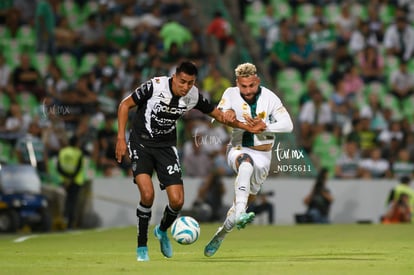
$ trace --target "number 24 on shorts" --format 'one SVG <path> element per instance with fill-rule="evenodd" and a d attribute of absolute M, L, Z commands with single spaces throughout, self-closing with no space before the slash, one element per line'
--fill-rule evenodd
<path fill-rule="evenodd" d="M 175 165 L 171 165 L 167 166 L 168 173 L 170 174 L 170 175 L 180 171 L 181 170 L 178 164 L 173 164 Z"/>

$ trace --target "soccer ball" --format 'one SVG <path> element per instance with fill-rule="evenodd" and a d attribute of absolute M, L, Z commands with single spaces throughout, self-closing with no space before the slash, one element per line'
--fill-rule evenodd
<path fill-rule="evenodd" d="M 198 222 L 193 218 L 189 216 L 181 216 L 176 219 L 172 225 L 171 230 L 172 237 L 180 244 L 186 245 L 194 243 L 199 237 L 200 233 L 200 227 Z"/>

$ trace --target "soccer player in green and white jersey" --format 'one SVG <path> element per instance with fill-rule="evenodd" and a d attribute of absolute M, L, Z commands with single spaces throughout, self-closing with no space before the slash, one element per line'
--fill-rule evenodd
<path fill-rule="evenodd" d="M 293 123 L 289 114 L 277 95 L 269 89 L 260 85 L 260 78 L 258 77 L 255 65 L 248 63 L 237 65 L 235 72 L 237 86 L 227 88 L 224 93 L 218 107 L 222 112 L 234 111 L 237 120 L 248 125 L 264 125 L 264 131 L 255 134 L 241 129 L 233 128 L 232 137 L 227 155 L 228 164 L 232 167 L 237 174 L 234 187 L 235 197 L 233 204 L 228 211 L 227 216 L 222 226 L 221 225 L 211 240 L 205 247 L 204 254 L 209 257 L 214 255 L 219 248 L 226 235 L 236 226 L 239 230 L 243 228 L 254 219 L 254 212 L 245 213 L 249 201 L 257 194 L 268 175 L 271 161 L 272 152 L 271 152 L 275 139 L 275 133 L 290 132 L 293 130 Z"/>

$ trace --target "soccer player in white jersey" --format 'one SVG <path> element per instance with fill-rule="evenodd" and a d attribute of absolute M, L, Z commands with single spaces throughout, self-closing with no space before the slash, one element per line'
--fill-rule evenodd
<path fill-rule="evenodd" d="M 120 163 L 128 148 L 134 179 L 140 193 L 140 201 L 136 209 L 137 221 L 137 261 L 149 261 L 149 257 L 147 245 L 148 237 L 148 228 L 154 200 L 154 191 L 152 176 L 155 171 L 160 182 L 160 190 L 166 190 L 168 201 L 161 222 L 154 228 L 154 235 L 159 241 L 162 254 L 169 259 L 173 254 L 167 231 L 179 214 L 184 202 L 184 190 L 180 163 L 176 147 L 177 140 L 176 129 L 176 121 L 193 108 L 197 109 L 219 121 L 233 127 L 237 127 L 258 133 L 264 129 L 260 124 L 248 124 L 235 120 L 232 112 L 224 113 L 220 111 L 199 93 L 198 88 L 194 85 L 199 71 L 192 62 L 184 61 L 177 68 L 172 77 L 162 76 L 155 77 L 140 85 L 118 105 L 118 132 L 116 148 L 116 159 Z M 136 107 L 136 114 L 131 124 L 131 132 L 128 143 L 125 139 L 125 134 L 129 111 L 132 107 Z"/>
<path fill-rule="evenodd" d="M 233 204 L 228 211 L 227 216 L 222 226 L 221 225 L 211 240 L 205 247 L 204 254 L 209 257 L 214 255 L 219 248 L 226 235 L 236 226 L 239 230 L 243 228 L 254 219 L 254 212 L 245 213 L 249 201 L 251 201 L 261 188 L 268 175 L 271 161 L 272 151 L 271 153 L 275 138 L 275 133 L 290 132 L 293 130 L 293 124 L 289 114 L 276 94 L 267 88 L 260 85 L 260 79 L 257 75 L 256 66 L 250 63 L 245 63 L 237 66 L 235 70 L 236 82 L 237 86 L 226 89 L 217 108 L 225 112 L 231 110 L 235 112 L 236 119 L 249 125 L 265 124 L 264 131 L 256 134 L 240 129 L 233 128 L 230 146 L 227 155 L 228 164 L 232 167 L 237 174 L 234 187 L 235 197 Z"/>

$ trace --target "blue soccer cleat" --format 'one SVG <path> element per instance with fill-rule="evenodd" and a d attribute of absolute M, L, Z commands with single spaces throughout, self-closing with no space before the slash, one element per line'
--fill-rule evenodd
<path fill-rule="evenodd" d="M 160 248 L 163 255 L 168 258 L 171 258 L 173 253 L 172 250 L 171 244 L 166 231 L 162 231 L 159 229 L 159 225 L 157 225 L 154 230 L 154 234 L 156 238 L 160 241 Z"/>
<path fill-rule="evenodd" d="M 248 212 L 250 213 L 245 213 L 241 214 L 239 218 L 237 219 L 236 224 L 237 229 L 240 229 L 238 230 L 245 228 L 246 225 L 252 222 L 255 216 L 254 212 Z"/>
<path fill-rule="evenodd" d="M 222 229 L 222 227 L 220 227 L 208 244 L 206 246 L 204 250 L 204 255 L 208 257 L 210 257 L 214 255 L 216 253 L 224 239 L 224 236 L 220 236 L 219 234 Z"/>
<path fill-rule="evenodd" d="M 148 261 L 150 260 L 148 254 L 148 249 L 145 245 L 144 247 L 137 247 L 136 251 L 137 255 L 137 261 Z"/>

